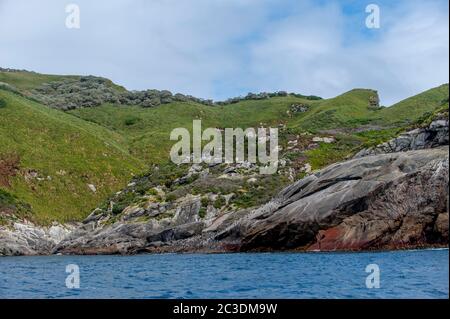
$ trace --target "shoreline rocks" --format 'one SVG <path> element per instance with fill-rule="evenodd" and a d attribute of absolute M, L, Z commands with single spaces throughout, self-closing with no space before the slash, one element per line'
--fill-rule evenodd
<path fill-rule="evenodd" d="M 9 226 L 0 226 L 0 256 L 38 255 L 47 255 L 52 253 L 54 246 L 70 233 L 76 226 L 74 225 L 65 225 L 55 224 L 49 227 L 43 227 L 37 226 L 31 223 L 18 223 L 16 222 Z"/>
<path fill-rule="evenodd" d="M 144 207 L 130 206 L 124 209 L 120 215 L 96 210 L 81 224 L 75 226 L 57 225 L 50 227 L 40 227 L 27 223 L 16 223 L 11 227 L 0 227 L 0 255 L 93 254 L 120 254 L 186 252 L 216 253 L 260 251 L 349 251 L 405 249 L 433 247 L 448 247 L 448 182 L 449 176 L 448 120 L 436 120 L 426 127 L 403 134 L 397 138 L 374 148 L 360 152 L 352 159 L 330 165 L 286 187 L 267 203 L 259 207 L 225 210 L 207 204 L 207 210 L 200 214 L 203 205 L 201 196 L 187 194 L 175 201 L 150 204 Z"/>
<path fill-rule="evenodd" d="M 52 253 L 73 254 L 132 254 L 146 252 L 160 253 L 169 252 L 195 252 L 212 253 L 262 251 L 328 251 L 343 250 L 348 251 L 415 248 L 448 246 L 448 214 L 447 210 L 448 182 L 448 146 L 438 148 L 369 156 L 334 164 L 289 186 L 270 202 L 256 209 L 241 210 L 215 215 L 209 220 L 199 220 L 195 218 L 199 206 L 193 202 L 178 209 L 176 216 L 163 222 L 154 220 L 145 222 L 120 222 L 95 229 L 95 225 L 89 222 L 73 232 L 55 247 Z"/>
<path fill-rule="evenodd" d="M 448 185 L 448 147 L 433 149 L 371 156 L 335 164 L 288 187 L 272 202 L 258 209 L 254 213 L 219 235 L 217 239 L 240 238 L 240 251 L 297 249 L 306 250 L 354 250 L 387 249 L 398 247 L 422 247 L 428 245 L 448 245 L 448 225 L 444 224 L 448 216 L 447 207 Z"/>
<path fill-rule="evenodd" d="M 449 144 L 449 123 L 448 119 L 439 119 L 431 122 L 427 127 L 414 129 L 414 130 L 404 133 L 397 137 L 389 141 L 372 148 L 362 150 L 355 155 L 354 158 L 358 158 L 373 155 L 398 152 L 431 148 Z"/>

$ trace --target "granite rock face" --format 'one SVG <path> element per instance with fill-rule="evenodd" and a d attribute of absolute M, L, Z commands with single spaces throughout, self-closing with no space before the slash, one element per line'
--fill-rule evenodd
<path fill-rule="evenodd" d="M 402 134 L 396 138 L 372 148 L 364 149 L 357 153 L 354 157 L 357 158 L 372 155 L 405 151 L 431 148 L 449 144 L 449 126 L 448 119 L 439 119 L 434 121 L 428 126 L 423 128 L 419 128 Z"/>
<path fill-rule="evenodd" d="M 363 157 L 332 165 L 287 187 L 273 200 L 257 209 L 236 211 L 202 220 L 197 218 L 198 200 L 194 197 L 183 201 L 174 217 L 165 220 L 144 222 L 122 221 L 96 228 L 95 222 L 91 220 L 73 232 L 57 245 L 53 252 L 67 254 L 129 254 L 143 252 L 219 252 L 242 251 L 305 250 L 359 250 L 413 248 L 432 246 L 446 246 L 448 241 L 448 216 L 447 207 L 448 185 L 448 147 L 444 147 Z"/>
<path fill-rule="evenodd" d="M 30 223 L 15 223 L 10 227 L 0 227 L 0 256 L 31 255 L 41 255 L 50 254 L 52 251 L 54 246 L 70 233 L 74 226 L 62 225 L 54 225 L 50 227 L 42 227 L 36 226 Z"/>
<path fill-rule="evenodd" d="M 447 206 L 448 188 L 448 147 L 370 156 L 331 165 L 318 173 L 301 180 L 282 191 L 276 199 L 247 216 L 216 237 L 223 241 L 230 239 L 234 240 L 239 250 L 280 250 L 291 249 L 314 250 L 347 250 L 388 249 L 448 244 Z"/>
<path fill-rule="evenodd" d="M 73 254 L 132 254 L 146 252 L 220 252 L 288 250 L 315 251 L 393 249 L 448 246 L 448 173 L 449 169 L 448 120 L 436 120 L 426 127 L 403 134 L 389 142 L 361 152 L 353 159 L 333 164 L 298 181 L 282 190 L 277 196 L 262 206 L 253 209 L 221 210 L 210 205 L 201 215 L 201 196 L 189 194 L 172 202 L 152 203 L 143 207 L 129 205 L 119 216 L 97 209 L 76 227 L 56 225 L 48 228 L 16 223 L 9 227 L 0 227 L 0 255 Z"/>
<path fill-rule="evenodd" d="M 92 214 L 86 219 L 84 225 L 75 230 L 54 248 L 53 253 L 78 254 L 131 254 L 146 250 L 149 247 L 156 247 L 200 234 L 206 223 L 199 220 L 198 212 L 200 208 L 200 197 L 190 195 L 171 205 L 164 204 L 153 207 L 149 207 L 146 213 L 139 208 L 129 207 L 121 220 L 113 223 L 100 223 L 104 216 Z M 138 220 L 144 214 L 154 217 L 144 221 Z M 164 218 L 164 214 L 170 216 Z"/>

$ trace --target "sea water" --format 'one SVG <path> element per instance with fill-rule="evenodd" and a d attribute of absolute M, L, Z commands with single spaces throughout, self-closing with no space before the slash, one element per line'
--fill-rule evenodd
<path fill-rule="evenodd" d="M 449 256 L 448 249 L 441 250 L 422 250 L 356 253 L 250 253 L 228 254 L 154 254 L 130 256 L 53 256 L 31 257 L 0 257 L 0 298 L 449 298 Z M 69 280 L 69 276 L 77 276 L 78 282 Z M 373 285 L 373 280 L 377 280 L 378 285 Z"/>

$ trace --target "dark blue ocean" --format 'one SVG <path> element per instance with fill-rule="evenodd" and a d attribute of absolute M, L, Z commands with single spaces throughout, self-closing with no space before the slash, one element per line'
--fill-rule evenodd
<path fill-rule="evenodd" d="M 122 256 L 58 256 L 36 257 L 0 257 L 0 298 L 449 298 L 449 251 L 445 250 L 428 250 L 358 253 L 272 253 L 238 254 L 177 254 Z M 373 273 L 367 273 L 365 268 L 370 264 L 376 264 L 379 271 L 379 288 L 366 288 L 366 278 Z M 75 273 L 66 273 L 66 266 L 73 263 L 79 270 L 79 288 L 67 288 L 66 277 Z"/>

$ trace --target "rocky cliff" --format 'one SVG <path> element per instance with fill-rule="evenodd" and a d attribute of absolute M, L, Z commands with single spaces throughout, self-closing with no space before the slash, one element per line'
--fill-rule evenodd
<path fill-rule="evenodd" d="M 257 210 L 217 236 L 221 240 L 239 238 L 236 242 L 239 250 L 295 249 L 318 250 L 351 250 L 419 247 L 436 244 L 446 244 L 448 240 L 448 214 L 447 210 L 448 182 L 448 147 L 426 150 L 370 156 L 333 165 L 290 186 L 281 192 L 275 200 Z"/>
<path fill-rule="evenodd" d="M 448 113 L 446 118 L 440 116 L 429 124 L 428 126 L 417 128 L 402 134 L 398 137 L 372 148 L 362 150 L 353 157 L 357 158 L 372 155 L 405 151 L 431 148 L 443 145 L 448 145 L 449 141 L 449 132 Z"/>
<path fill-rule="evenodd" d="M 175 200 L 154 200 L 165 196 L 159 187 L 152 188 L 152 193 L 144 196 L 145 204 L 136 203 L 116 212 L 112 201 L 109 208 L 97 209 L 80 225 L 71 231 L 64 229 L 58 232 L 58 236 L 51 235 L 56 230 L 47 229 L 28 232 L 20 225 L 11 230 L 0 229 L 0 241 L 3 254 L 45 254 L 49 253 L 74 254 L 128 254 L 146 252 L 213 252 L 290 250 L 313 251 L 393 249 L 448 246 L 448 171 L 449 165 L 448 132 L 448 120 L 438 119 L 423 127 L 413 130 L 377 147 L 361 151 L 352 159 L 334 164 L 310 174 L 285 188 L 265 204 L 259 207 L 239 208 L 232 206 L 223 210 L 216 195 L 210 194 L 205 204 L 205 197 L 194 192 L 185 192 Z M 199 181 L 212 189 L 218 184 L 231 186 L 236 179 L 245 179 L 247 184 L 255 183 L 260 177 L 254 175 L 255 167 L 239 165 L 235 167 L 222 168 L 193 166 L 186 175 L 175 180 L 181 185 L 195 176 L 199 176 Z M 141 186 L 138 181 L 130 184 L 129 189 L 119 193 L 114 200 L 138 191 Z M 225 203 L 231 199 L 231 195 L 219 199 Z M 213 170 L 218 170 L 214 180 L 210 175 Z M 158 177 L 150 177 L 152 183 Z M 259 185 L 256 190 L 263 191 Z"/>
<path fill-rule="evenodd" d="M 368 156 L 332 165 L 289 186 L 270 202 L 255 210 L 243 210 L 214 215 L 210 219 L 200 220 L 197 215 L 201 200 L 193 195 L 177 203 L 176 215 L 168 219 L 153 219 L 147 222 L 120 221 L 110 225 L 96 228 L 96 219 L 87 220 L 84 226 L 77 229 L 56 246 L 54 253 L 77 254 L 158 252 L 182 252 L 201 251 L 205 252 L 295 250 L 355 250 L 412 248 L 432 246 L 445 246 L 448 242 L 448 212 L 447 208 L 448 186 L 448 146 L 437 148 Z"/>
<path fill-rule="evenodd" d="M 49 227 L 41 227 L 28 223 L 14 223 L 8 227 L 4 226 L 0 226 L 0 256 L 36 255 L 44 255 L 51 254 L 54 247 L 66 237 L 76 226 L 62 225 L 56 224 Z"/>

